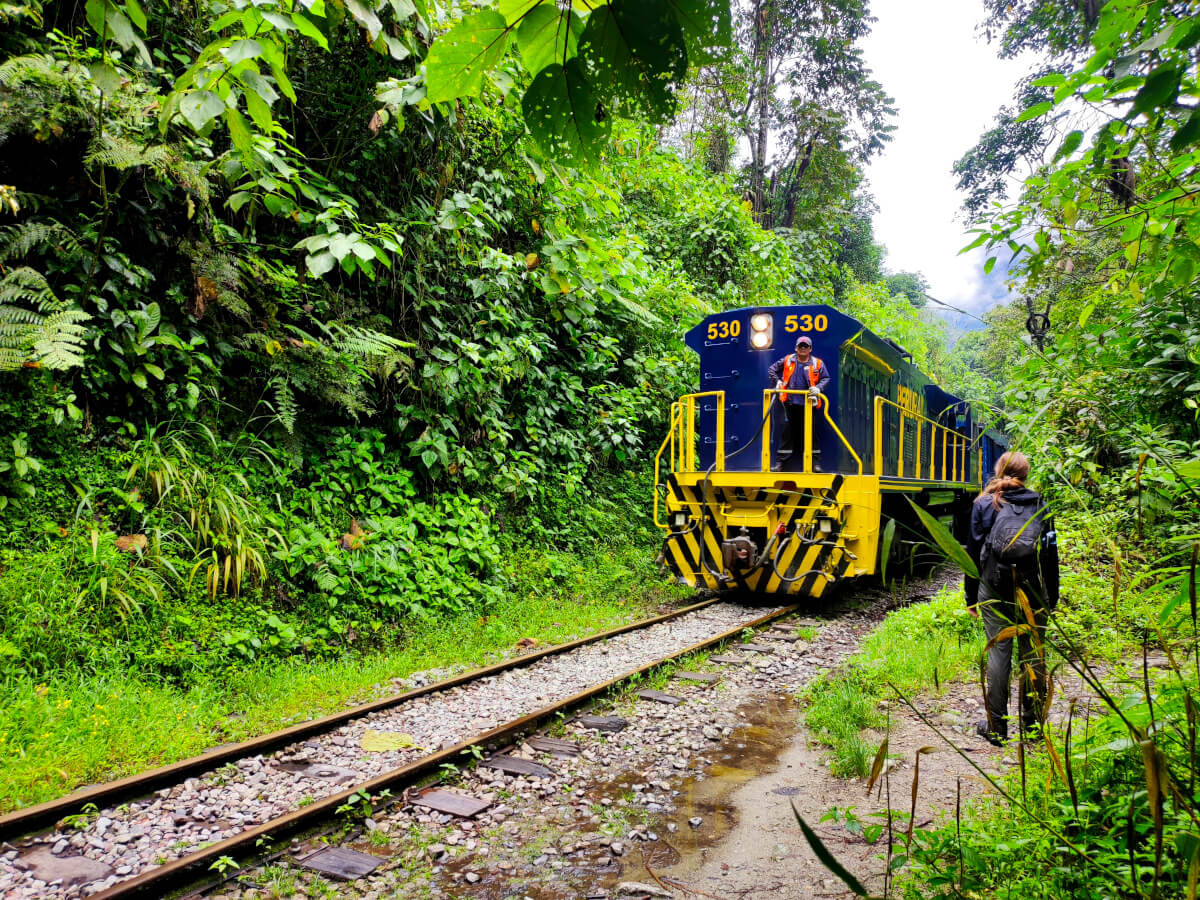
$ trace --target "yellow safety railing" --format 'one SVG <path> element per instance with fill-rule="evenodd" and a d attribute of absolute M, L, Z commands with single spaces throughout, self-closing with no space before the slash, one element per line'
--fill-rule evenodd
<path fill-rule="evenodd" d="M 912 478 L 964 483 L 969 475 L 970 440 L 965 435 L 881 396 L 875 396 L 874 420 L 874 467 L 876 475 L 885 476 L 884 444 L 884 405 L 891 406 L 899 412 L 896 477 L 906 477 L 904 451 L 907 421 L 911 421 L 916 427 Z M 922 449 L 927 449 L 927 466 L 922 467 Z M 940 447 L 940 479 L 937 475 L 939 443 Z M 928 444 L 924 445 L 923 438 L 928 430 Z"/>
<path fill-rule="evenodd" d="M 905 445 L 908 422 L 915 424 L 914 466 L 909 478 L 963 483 L 968 479 L 972 453 L 975 449 L 981 458 L 981 450 L 972 446 L 967 436 L 878 394 L 874 399 L 874 473 L 879 476 L 887 475 L 884 454 L 885 406 L 892 406 L 899 414 L 896 477 L 906 477 Z M 716 398 L 716 414 L 714 472 L 724 472 L 726 460 L 725 391 L 709 391 L 685 395 L 671 405 L 668 432 L 654 458 L 655 492 L 653 513 L 655 524 L 664 529 L 669 526 L 659 520 L 661 477 L 665 463 L 671 473 L 696 472 L 696 424 L 697 402 L 708 397 Z M 856 463 L 857 474 L 862 475 L 864 467 L 861 457 L 830 415 L 828 399 L 818 405 L 807 402 L 810 391 L 767 389 L 763 391 L 763 422 L 760 472 L 769 472 L 771 464 L 771 423 L 767 413 L 777 394 L 804 395 L 804 445 L 802 449 L 802 474 L 813 473 L 813 409 L 819 409 L 822 417 Z"/>
<path fill-rule="evenodd" d="M 764 389 L 763 394 L 763 413 L 765 421 L 762 436 L 762 472 L 770 471 L 771 461 L 771 423 L 767 414 L 774 395 L 803 395 L 805 399 L 804 405 L 804 445 L 802 451 L 802 472 L 807 474 L 813 471 L 813 450 L 812 445 L 813 427 L 813 410 L 816 405 L 807 401 L 811 392 L 791 389 Z M 863 474 L 863 464 L 859 455 L 828 413 L 829 401 L 824 397 L 819 405 L 824 419 L 856 462 L 858 475 Z"/>
<path fill-rule="evenodd" d="M 671 405 L 669 429 L 655 457 L 655 477 L 654 520 L 657 527 L 667 528 L 666 524 L 659 521 L 658 511 L 660 502 L 658 488 L 662 484 L 660 477 L 663 455 L 667 454 L 670 472 L 696 472 L 695 453 L 695 433 L 696 401 L 708 397 L 716 397 L 716 440 L 715 471 L 723 473 L 725 464 L 725 391 L 710 391 L 685 395 Z"/>

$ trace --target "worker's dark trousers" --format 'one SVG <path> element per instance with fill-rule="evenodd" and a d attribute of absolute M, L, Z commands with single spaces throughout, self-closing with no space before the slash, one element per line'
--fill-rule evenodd
<path fill-rule="evenodd" d="M 783 403 L 783 415 L 776 415 L 772 417 L 773 428 L 777 429 L 778 437 L 776 460 L 784 471 L 800 471 L 803 467 L 804 436 L 805 432 L 804 407 L 803 403 Z M 822 415 L 820 409 L 814 405 L 812 412 L 814 436 L 812 455 L 814 469 L 820 468 L 821 457 L 817 439 L 817 419 Z"/>
<path fill-rule="evenodd" d="M 987 662 L 986 705 L 990 731 L 1005 739 L 1009 734 L 1008 712 L 1013 651 L 1013 639 L 1007 639 L 990 645 Z M 1039 654 L 1030 633 L 1026 631 L 1017 636 L 1021 716 L 1027 730 L 1040 721 L 1048 686 L 1044 656 Z M 989 642 L 1006 627 L 1018 624 L 1028 624 L 1026 617 L 1014 600 L 1011 584 L 1003 591 L 1004 599 L 995 599 L 981 583 L 978 596 L 986 634 Z M 1031 600 L 1040 639 L 1045 637 L 1046 617 L 1039 601 Z"/>

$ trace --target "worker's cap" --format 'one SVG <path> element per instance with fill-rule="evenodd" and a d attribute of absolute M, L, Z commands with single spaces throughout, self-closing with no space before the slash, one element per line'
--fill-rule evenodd
<path fill-rule="evenodd" d="M 812 339 L 805 335 L 800 335 L 796 340 L 795 345 L 797 348 L 804 346 L 812 347 Z"/>

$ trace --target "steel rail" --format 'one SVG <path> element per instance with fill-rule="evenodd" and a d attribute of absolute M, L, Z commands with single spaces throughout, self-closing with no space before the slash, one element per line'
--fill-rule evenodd
<path fill-rule="evenodd" d="M 89 896 L 89 900 L 127 900 L 131 898 L 161 897 L 184 886 L 194 870 L 221 858 L 255 848 L 263 838 L 277 840 L 290 836 L 322 819 L 336 814 L 336 810 L 355 795 L 410 786 L 426 774 L 474 747 L 514 737 L 551 717 L 578 707 L 630 679 L 675 659 L 733 638 L 748 628 L 757 628 L 800 608 L 794 603 L 696 643 L 481 734 L 353 786 L 284 815 L 148 871 Z"/>
<path fill-rule="evenodd" d="M 10 841 L 46 829 L 67 815 L 79 813 L 86 804 L 110 806 L 149 794 L 165 785 L 177 783 L 187 778 L 243 757 L 272 751 L 301 739 L 329 730 L 357 718 L 399 705 L 419 697 L 447 689 L 498 673 L 523 667 L 539 660 L 629 632 L 671 620 L 711 605 L 726 598 L 718 596 L 663 615 L 636 622 L 471 671 L 428 685 L 233 744 L 223 745 L 198 755 L 155 769 L 85 788 L 64 796 L 0 816 L 0 841 Z"/>

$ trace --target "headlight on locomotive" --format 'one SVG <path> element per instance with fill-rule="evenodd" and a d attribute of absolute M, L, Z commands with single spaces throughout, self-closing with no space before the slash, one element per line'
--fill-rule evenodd
<path fill-rule="evenodd" d="M 688 515 L 686 511 L 674 511 L 671 516 L 671 526 L 673 531 L 681 531 L 685 529 L 688 523 Z"/>
<path fill-rule="evenodd" d="M 773 345 L 773 315 L 766 313 L 757 313 L 750 318 L 751 331 L 750 342 L 752 348 L 756 350 L 763 350 L 770 349 Z"/>

